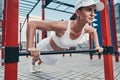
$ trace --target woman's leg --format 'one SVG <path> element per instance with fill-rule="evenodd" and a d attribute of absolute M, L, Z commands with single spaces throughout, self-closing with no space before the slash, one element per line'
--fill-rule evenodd
<path fill-rule="evenodd" d="M 42 62 L 40 58 L 38 57 L 33 57 L 32 60 L 32 65 L 36 65 L 35 64 L 37 61 L 39 66 Z"/>
<path fill-rule="evenodd" d="M 36 72 L 36 67 L 35 69 L 36 65 L 35 67 L 36 59 L 36 57 L 32 57 L 32 64 L 30 66 L 30 72 Z"/>
<path fill-rule="evenodd" d="M 38 71 L 37 65 L 38 67 L 42 62 L 40 58 L 38 57 L 32 57 L 32 64 L 30 68 L 30 72 L 34 72 Z"/>
<path fill-rule="evenodd" d="M 41 65 L 39 64 L 43 63 L 41 59 L 39 58 L 41 57 L 35 57 L 35 62 L 39 62 L 36 64 Z"/>
<path fill-rule="evenodd" d="M 31 73 L 32 72 L 36 72 L 37 70 L 36 66 L 37 64 L 38 66 L 42 63 L 42 59 L 41 61 L 40 57 L 32 57 L 32 64 L 30 68 Z M 46 38 L 42 40 L 37 44 L 37 48 L 43 51 L 46 51 L 47 48 L 46 47 L 47 43 L 48 45 L 49 40 L 50 39 Z"/>

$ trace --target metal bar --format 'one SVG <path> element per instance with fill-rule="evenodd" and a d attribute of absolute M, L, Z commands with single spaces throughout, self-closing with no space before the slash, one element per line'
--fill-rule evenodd
<path fill-rule="evenodd" d="M 26 17 L 21 28 L 21 30 L 22 30 L 27 19 L 27 17 Z"/>
<path fill-rule="evenodd" d="M 60 4 L 57 6 L 56 6 L 55 10 L 56 9 L 61 6 Z"/>
<path fill-rule="evenodd" d="M 59 1 L 53 1 L 53 3 L 55 3 L 67 6 L 72 7 L 74 7 L 74 5 L 69 4 Z"/>
<path fill-rule="evenodd" d="M 89 49 L 92 49 L 92 36 L 93 35 L 89 34 Z M 93 53 L 90 53 L 90 60 L 94 59 L 93 58 Z"/>
<path fill-rule="evenodd" d="M 40 1 L 41 0 L 37 0 L 39 1 L 36 3 L 28 14 L 30 14 L 34 9 Z"/>
<path fill-rule="evenodd" d="M 111 46 L 111 42 L 110 29 L 110 22 L 109 13 L 108 4 L 108 0 L 101 0 L 104 4 L 104 6 L 105 4 L 104 9 L 101 13 L 101 17 L 102 29 L 102 33 L 105 35 L 102 35 L 102 38 L 103 46 Z M 114 76 L 113 65 L 112 54 L 104 54 L 104 72 L 105 80 L 114 80 Z"/>
<path fill-rule="evenodd" d="M 4 15 L 5 13 L 4 17 L 5 17 L 4 22 L 5 26 L 4 24 L 5 30 L 5 44 L 6 48 L 8 46 L 18 46 L 18 9 L 19 5 L 17 4 L 19 4 L 19 0 L 3 0 L 5 1 L 4 4 L 4 11 L 5 9 Z M 12 62 L 14 63 L 5 63 L 4 72 L 4 80 L 17 80 L 18 78 L 18 63 L 16 62 Z M 15 53 L 10 53 L 10 55 L 11 55 Z"/>
<path fill-rule="evenodd" d="M 45 20 L 45 10 L 44 6 L 45 4 L 45 0 L 42 0 L 42 12 L 41 10 L 42 14 L 42 20 Z M 42 38 L 43 40 L 46 36 L 46 31 L 42 31 Z M 36 38 L 35 36 L 35 40 L 36 42 Z M 36 44 L 36 43 L 35 42 L 35 44 Z"/>
<path fill-rule="evenodd" d="M 20 31 L 19 32 L 20 36 L 19 39 L 20 37 L 19 42 L 20 50 L 19 48 L 20 52 L 22 49 L 22 45 L 21 34 L 21 27 L 22 23 L 20 23 Z"/>
<path fill-rule="evenodd" d="M 55 51 L 41 51 L 41 55 L 50 55 L 61 54 L 65 53 L 63 54 L 75 53 L 79 53 L 77 54 L 82 53 L 95 53 L 99 51 L 97 50 L 59 50 Z M 30 52 L 28 51 L 23 50 L 25 51 L 20 51 L 19 54 L 19 56 L 23 56 L 30 55 Z"/>
<path fill-rule="evenodd" d="M 55 9 L 48 7 L 45 8 L 48 9 L 49 9 L 58 11 L 67 13 L 71 14 L 75 14 L 74 13 L 66 11 Z"/>
<path fill-rule="evenodd" d="M 63 10 L 65 11 L 70 8 L 68 7 L 65 9 Z"/>
<path fill-rule="evenodd" d="M 114 5 L 114 1 L 112 0 L 110 0 L 110 8 L 112 9 L 109 9 L 113 12 L 111 13 L 112 17 L 112 24 L 114 36 L 113 35 L 114 39 L 113 37 L 114 41 L 113 39 L 114 43 L 114 48 L 115 52 L 118 52 L 118 42 L 117 37 L 117 33 L 116 29 L 117 31 L 116 26 L 115 16 L 115 12 L 114 8 L 115 10 Z M 119 62 L 119 58 L 118 54 L 115 54 L 115 61 L 118 62 Z"/>

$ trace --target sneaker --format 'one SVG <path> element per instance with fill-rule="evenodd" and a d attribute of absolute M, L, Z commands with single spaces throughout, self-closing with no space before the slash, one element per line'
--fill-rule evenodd
<path fill-rule="evenodd" d="M 44 63 L 39 64 L 41 65 L 38 64 L 36 70 L 37 71 L 39 72 L 42 71 L 43 66 L 44 68 Z"/>
<path fill-rule="evenodd" d="M 31 65 L 30 68 L 30 72 L 36 72 L 36 66 L 35 65 Z"/>

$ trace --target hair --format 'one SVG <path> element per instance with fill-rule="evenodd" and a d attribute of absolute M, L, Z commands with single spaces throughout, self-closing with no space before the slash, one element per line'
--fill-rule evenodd
<path fill-rule="evenodd" d="M 70 18 L 70 20 L 75 20 L 77 17 L 76 13 L 74 13 Z M 81 11 L 83 7 L 81 7 L 76 10 L 80 10 Z"/>
<path fill-rule="evenodd" d="M 75 20 L 77 17 L 76 13 L 75 15 L 74 13 L 70 18 L 70 20 Z"/>

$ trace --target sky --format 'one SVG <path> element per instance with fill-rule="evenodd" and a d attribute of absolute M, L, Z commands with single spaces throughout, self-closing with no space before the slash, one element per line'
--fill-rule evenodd
<path fill-rule="evenodd" d="M 114 0 L 114 3 L 120 3 L 120 0 Z"/>

